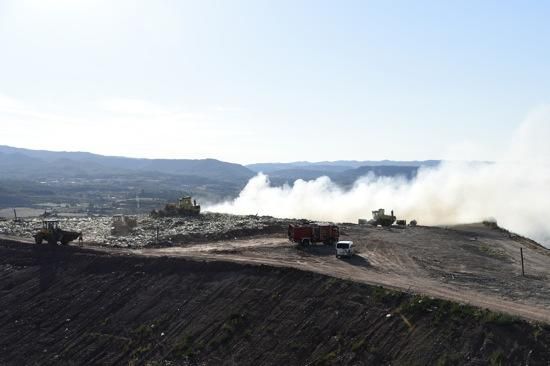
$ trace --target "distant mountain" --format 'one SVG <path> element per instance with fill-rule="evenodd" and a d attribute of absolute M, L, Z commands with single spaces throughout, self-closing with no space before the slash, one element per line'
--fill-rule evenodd
<path fill-rule="evenodd" d="M 333 161 L 313 162 L 267 163 L 251 164 L 246 166 L 251 170 L 268 174 L 272 183 L 276 185 L 287 183 L 291 184 L 298 179 L 310 180 L 318 178 L 322 176 L 327 176 L 333 181 L 346 187 L 350 186 L 359 178 L 370 174 L 380 177 L 402 177 L 407 179 L 411 179 L 415 177 L 417 172 L 420 167 L 436 167 L 442 162 L 438 160 L 416 161 L 394 161 L 384 160 L 382 161 Z"/>
<path fill-rule="evenodd" d="M 438 165 L 439 161 L 383 161 L 379 162 L 365 161 L 305 162 L 254 164 L 247 166 L 211 159 L 141 159 L 100 155 L 84 152 L 57 152 L 0 146 L 0 208 L 12 205 L 38 205 L 52 203 L 77 207 L 80 213 L 84 207 L 94 207 L 95 212 L 117 212 L 122 209 L 128 209 L 127 202 L 132 201 L 135 209 L 147 210 L 160 207 L 165 202 L 173 202 L 183 194 L 190 194 L 204 202 L 216 202 L 224 199 L 236 197 L 249 180 L 259 171 L 267 172 L 273 185 L 292 184 L 298 179 L 311 180 L 325 175 L 336 183 L 348 189 L 358 178 L 371 174 L 378 176 L 413 178 L 419 167 Z M 136 199 L 138 195 L 143 198 L 141 207 L 137 207 Z"/>
<path fill-rule="evenodd" d="M 428 167 L 440 165 L 441 160 L 411 161 L 392 161 L 388 160 L 376 161 L 366 161 L 342 160 L 340 161 L 304 162 L 306 161 L 286 163 L 265 163 L 249 164 L 246 167 L 256 172 L 263 172 L 267 174 L 276 171 L 300 169 L 303 170 L 311 170 L 322 171 L 327 173 L 336 172 L 342 172 L 349 169 L 367 166 L 373 167 L 376 166 L 390 166 L 413 167 L 418 167 L 423 166 Z"/>
<path fill-rule="evenodd" d="M 379 176 L 403 176 L 409 179 L 413 177 L 419 167 L 436 166 L 441 162 L 436 160 L 418 161 L 358 161 L 352 160 L 313 162 L 270 163 L 252 164 L 247 166 L 211 159 L 141 159 L 100 155 L 84 152 L 57 152 L 0 146 L 0 171 L 3 179 L 92 178 L 146 176 L 151 178 L 162 175 L 163 179 L 172 180 L 176 177 L 185 177 L 197 184 L 202 180 L 209 183 L 226 182 L 236 186 L 244 186 L 248 180 L 260 171 L 270 175 L 273 183 L 293 182 L 298 179 L 310 180 L 326 175 L 338 183 L 350 184 L 358 178 L 370 173 Z"/>
<path fill-rule="evenodd" d="M 78 212 L 84 212 L 86 207 L 93 207 L 95 213 L 111 213 L 129 209 L 125 202 L 133 199 L 133 210 L 148 210 L 161 207 L 166 202 L 173 202 L 183 194 L 190 194 L 203 202 L 214 202 L 228 198 L 235 197 L 256 173 L 241 165 L 212 159 L 187 160 L 181 159 L 139 159 L 105 156 L 83 152 L 57 152 L 23 149 L 5 146 L 0 146 L 0 208 L 16 205 L 30 206 L 53 203 L 58 205 L 76 207 Z M 139 208 L 136 201 L 138 195 L 144 199 Z"/>
<path fill-rule="evenodd" d="M 418 166 L 364 166 L 356 168 L 349 169 L 342 171 L 334 171 L 318 170 L 298 168 L 272 171 L 268 174 L 273 185 L 281 185 L 285 183 L 291 184 L 299 179 L 308 180 L 312 180 L 324 176 L 329 177 L 332 181 L 345 187 L 351 186 L 358 179 L 366 176 L 370 174 L 376 177 L 401 177 L 409 180 L 415 177 L 419 168 Z"/>
<path fill-rule="evenodd" d="M 123 175 L 139 172 L 160 173 L 184 176 L 193 176 L 222 181 L 244 183 L 256 173 L 241 165 L 212 159 L 200 159 L 196 160 L 182 159 L 140 159 L 105 156 L 83 152 L 56 152 L 15 148 L 7 146 L 0 146 L 0 167 L 4 178 L 47 177 L 54 175 L 61 177 L 88 176 L 97 175 Z"/>
<path fill-rule="evenodd" d="M 377 177 L 401 177 L 409 180 L 414 178 L 418 172 L 419 166 L 363 166 L 358 168 L 347 170 L 338 174 L 333 176 L 333 180 L 337 183 L 345 186 L 349 186 L 356 182 L 359 178 L 371 175 Z"/>
<path fill-rule="evenodd" d="M 297 168 L 295 169 L 286 169 L 273 171 L 268 174 L 271 182 L 277 185 L 278 182 L 285 183 L 291 183 L 299 179 L 308 180 L 312 180 L 322 176 L 328 176 L 332 178 L 340 172 L 332 172 L 324 170 L 305 169 L 301 168 Z"/>
<path fill-rule="evenodd" d="M 4 153 L 0 151 L 0 171 L 5 175 L 15 171 L 21 170 L 22 167 L 27 167 L 27 169 L 35 169 L 40 167 L 44 163 L 40 159 L 34 158 L 18 152 L 8 153 Z"/>

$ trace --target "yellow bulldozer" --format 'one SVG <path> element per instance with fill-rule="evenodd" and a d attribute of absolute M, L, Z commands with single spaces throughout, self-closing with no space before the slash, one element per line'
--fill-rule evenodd
<path fill-rule="evenodd" d="M 155 217 L 165 217 L 188 216 L 197 216 L 200 214 L 201 206 L 197 204 L 196 200 L 193 200 L 191 196 L 184 196 L 179 198 L 177 204 L 172 203 L 166 204 L 164 209 L 158 211 L 152 210 L 154 211 L 150 214 Z"/>
<path fill-rule="evenodd" d="M 200 205 L 197 205 L 196 200 L 192 200 L 191 196 L 184 196 L 178 200 L 178 213 L 182 215 L 196 215 L 200 214 Z"/>
<path fill-rule="evenodd" d="M 82 240 L 82 232 L 66 231 L 59 228 L 59 224 L 58 220 L 43 220 L 42 224 L 42 228 L 33 235 L 36 244 L 41 244 L 44 240 L 51 245 L 55 245 L 59 242 L 64 245 L 66 245 L 70 242 L 77 239 Z"/>
<path fill-rule="evenodd" d="M 111 230 L 111 235 L 120 236 L 128 235 L 137 225 L 137 218 L 134 216 L 116 215 L 112 217 Z"/>
<path fill-rule="evenodd" d="M 391 226 L 396 220 L 396 216 L 394 216 L 394 213 L 392 209 L 390 216 L 386 214 L 384 209 L 382 208 L 372 212 L 373 218 L 374 219 L 369 222 L 375 226 L 380 225 L 386 227 Z"/>

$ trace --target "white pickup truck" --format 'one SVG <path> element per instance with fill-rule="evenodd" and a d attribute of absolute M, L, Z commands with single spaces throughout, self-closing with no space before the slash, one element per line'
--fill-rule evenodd
<path fill-rule="evenodd" d="M 338 241 L 335 246 L 336 248 L 336 257 L 339 258 L 343 256 L 344 257 L 351 257 L 353 254 L 353 241 Z"/>

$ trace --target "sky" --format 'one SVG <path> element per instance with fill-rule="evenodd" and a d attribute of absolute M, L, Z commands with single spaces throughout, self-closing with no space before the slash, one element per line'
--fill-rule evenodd
<path fill-rule="evenodd" d="M 467 160 L 499 160 L 517 134 L 521 121 L 533 112 L 550 104 L 550 3 L 542 1 L 253 1 L 0 0 L 0 144 L 26 148 L 92 152 L 109 155 L 157 158 L 213 158 L 240 163 L 341 160 L 413 160 L 436 159 Z"/>

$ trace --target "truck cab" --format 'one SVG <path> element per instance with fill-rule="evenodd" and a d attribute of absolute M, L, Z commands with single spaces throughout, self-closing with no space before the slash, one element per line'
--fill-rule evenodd
<path fill-rule="evenodd" d="M 353 241 L 338 241 L 335 246 L 336 250 L 336 256 L 337 258 L 344 257 L 351 257 L 353 254 Z"/>

